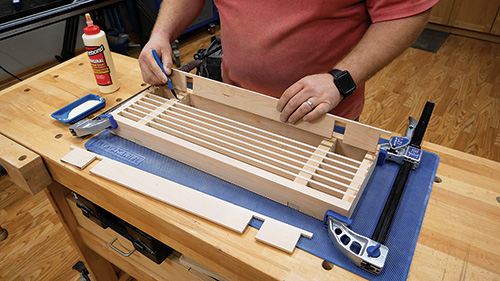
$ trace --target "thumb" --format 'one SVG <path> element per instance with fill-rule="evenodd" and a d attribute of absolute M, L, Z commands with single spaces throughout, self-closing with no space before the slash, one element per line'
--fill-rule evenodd
<path fill-rule="evenodd" d="M 172 71 L 172 69 L 171 71 L 173 63 L 172 60 L 171 49 L 169 48 L 165 48 L 167 49 L 162 52 L 161 57 L 163 66 L 167 75 L 170 75 Z"/>

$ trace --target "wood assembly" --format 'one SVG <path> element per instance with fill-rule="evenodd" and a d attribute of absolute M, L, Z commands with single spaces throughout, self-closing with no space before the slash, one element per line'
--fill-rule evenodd
<path fill-rule="evenodd" d="M 165 89 L 150 90 L 140 94 L 112 113 L 118 125 L 114 133 L 173 158 L 317 218 L 322 219 L 326 211 L 330 209 L 347 217 L 351 215 L 375 165 L 378 152 L 377 143 L 381 134 L 390 134 L 385 131 L 328 114 L 313 124 L 301 122 L 296 125 L 285 124 L 278 121 L 279 114 L 274 107 L 276 101 L 267 96 L 175 70 L 171 78 L 178 94 L 182 96 L 181 100 L 169 99 Z M 336 123 L 346 127 L 343 135 L 332 132 Z M 187 87 L 188 83 L 193 85 L 192 90 Z"/>

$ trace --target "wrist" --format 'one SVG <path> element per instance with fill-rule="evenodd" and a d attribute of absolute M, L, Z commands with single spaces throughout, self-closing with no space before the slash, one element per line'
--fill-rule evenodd
<path fill-rule="evenodd" d="M 171 33 L 167 31 L 169 30 L 163 29 L 153 29 L 150 36 L 150 41 L 153 37 L 155 40 L 156 41 L 161 41 L 171 43 L 172 40 L 172 43 L 174 39 L 171 40 L 170 38 L 172 38 Z"/>

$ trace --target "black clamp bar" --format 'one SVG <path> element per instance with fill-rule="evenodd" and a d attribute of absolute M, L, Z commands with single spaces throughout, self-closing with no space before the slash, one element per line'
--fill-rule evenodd
<path fill-rule="evenodd" d="M 372 236 L 372 240 L 377 241 L 383 244 L 384 243 L 388 233 L 401 197 L 411 170 L 413 163 L 405 159 L 404 159 L 391 189 L 390 193 L 380 217 L 376 227 Z M 410 146 L 419 149 L 428 124 L 435 104 L 431 102 L 427 102 L 425 106 L 411 140 Z"/>

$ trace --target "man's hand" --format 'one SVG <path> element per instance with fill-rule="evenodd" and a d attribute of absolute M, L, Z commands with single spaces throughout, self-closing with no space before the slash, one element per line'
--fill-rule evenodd
<path fill-rule="evenodd" d="M 169 41 L 158 37 L 160 36 L 155 36 L 157 37 L 152 37 L 144 47 L 140 54 L 139 59 L 139 65 L 141 69 L 143 80 L 147 83 L 154 85 L 163 85 L 167 83 L 167 78 L 158 65 L 154 58 L 152 54 L 152 50 L 155 49 L 159 56 L 162 61 L 165 71 L 168 75 L 171 73 L 172 63 L 172 50 Z"/>
<path fill-rule="evenodd" d="M 302 118 L 305 122 L 310 122 L 322 116 L 337 106 L 343 99 L 333 81 L 333 76 L 328 73 L 323 73 L 306 76 L 295 83 L 285 90 L 278 102 L 277 106 L 277 110 L 281 112 L 280 119 L 283 122 L 288 122 L 294 124 Z"/>
<path fill-rule="evenodd" d="M 170 43 L 176 38 L 178 38 L 181 34 L 199 15 L 204 5 L 205 0 L 164 0 L 161 4 L 154 27 L 148 42 L 144 47 L 139 57 L 139 63 L 144 81 L 153 85 L 163 85 L 167 83 L 167 79 L 156 62 L 152 54 L 152 49 L 155 49 L 162 61 L 166 73 L 170 76 L 172 65 L 172 51 Z"/>

